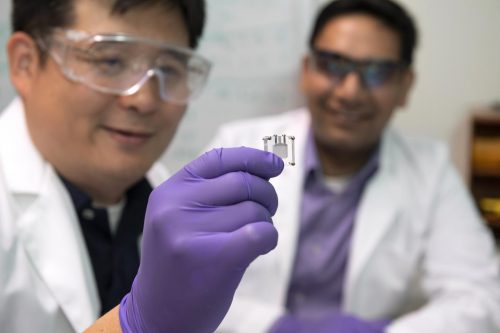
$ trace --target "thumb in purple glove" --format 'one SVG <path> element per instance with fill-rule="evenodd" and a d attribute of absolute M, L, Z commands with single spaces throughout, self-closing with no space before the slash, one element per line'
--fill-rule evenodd
<path fill-rule="evenodd" d="M 131 291 L 122 301 L 120 307 L 120 322 L 124 332 L 214 332 L 228 310 L 237 287 L 248 265 L 257 257 L 273 249 L 277 242 L 277 232 L 271 222 L 277 207 L 277 194 L 268 179 L 281 173 L 283 166 L 282 160 L 270 153 L 248 148 L 236 148 L 212 150 L 189 164 L 167 181 L 154 190 L 149 199 L 143 235 L 141 263 Z"/>
<path fill-rule="evenodd" d="M 380 320 L 370 321 L 361 319 L 351 315 L 350 315 L 337 312 L 325 317 L 314 319 L 303 319 L 289 314 L 282 317 L 276 322 L 270 330 L 269 333 L 308 333 L 312 332 L 317 333 L 383 333 L 390 322 L 386 320 Z"/>

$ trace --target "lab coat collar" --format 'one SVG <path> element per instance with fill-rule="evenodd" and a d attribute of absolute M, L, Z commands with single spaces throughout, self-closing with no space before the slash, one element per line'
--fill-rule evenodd
<path fill-rule="evenodd" d="M 373 253 L 375 248 L 382 240 L 384 235 L 397 219 L 402 195 L 398 192 L 401 190 L 397 179 L 399 177 L 397 168 L 400 148 L 396 142 L 401 142 L 397 139 L 398 133 L 388 127 L 383 134 L 379 148 L 378 169 L 374 175 L 368 180 L 358 208 L 358 214 L 354 227 L 346 281 L 346 305 L 349 309 L 350 300 L 355 299 L 355 286 Z M 296 249 L 292 247 L 298 235 L 299 223 L 290 225 L 289 221 L 298 221 L 300 201 L 305 179 L 304 169 L 306 160 L 306 140 L 310 125 L 310 116 L 307 109 L 303 109 L 292 118 L 292 123 L 286 124 L 286 129 L 296 136 L 296 150 L 298 167 L 285 167 L 282 176 L 270 180 L 279 188 L 286 188 L 287 198 L 280 198 L 280 204 L 278 208 L 280 219 L 275 222 L 279 224 L 282 222 L 287 225 L 278 225 L 278 229 L 281 230 L 279 243 L 276 252 L 282 254 L 282 264 L 286 264 L 284 273 L 291 274 Z"/>
<path fill-rule="evenodd" d="M 362 196 L 358 210 L 358 214 L 354 228 L 346 282 L 347 286 L 346 300 L 345 304 L 348 310 L 352 306 L 351 301 L 356 298 L 354 295 L 356 291 L 356 284 L 359 278 L 363 274 L 363 269 L 367 267 L 366 263 L 370 258 L 388 230 L 397 220 L 398 213 L 401 206 L 400 201 L 403 196 L 399 192 L 401 186 L 395 186 L 398 182 L 398 175 L 396 165 L 396 155 L 393 137 L 396 133 L 389 129 L 384 133 L 380 149 L 380 164 L 379 169 L 375 176 L 370 179 Z"/>

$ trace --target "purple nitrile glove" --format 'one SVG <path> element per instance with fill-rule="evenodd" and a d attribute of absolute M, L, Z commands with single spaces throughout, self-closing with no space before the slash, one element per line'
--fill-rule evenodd
<path fill-rule="evenodd" d="M 278 202 L 276 193 L 268 179 L 281 173 L 284 165 L 282 160 L 273 154 L 258 150 L 242 147 L 212 150 L 190 163 L 152 192 L 147 206 L 142 244 L 141 263 L 130 293 L 122 299 L 119 310 L 121 327 L 124 332 L 207 333 L 215 330 L 228 310 L 237 287 L 247 267 L 255 258 L 272 250 L 277 245 L 277 232 L 272 223 L 271 217 L 276 211 Z"/>
<path fill-rule="evenodd" d="M 386 320 L 380 320 L 370 321 L 359 319 L 357 317 L 337 312 L 328 316 L 317 319 L 300 319 L 290 315 L 286 315 L 280 318 L 273 326 L 270 330 L 269 333 L 345 333 L 383 333 L 390 322 Z"/>

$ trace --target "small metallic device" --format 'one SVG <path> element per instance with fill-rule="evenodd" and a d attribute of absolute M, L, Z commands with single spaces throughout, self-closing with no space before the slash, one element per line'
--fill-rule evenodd
<path fill-rule="evenodd" d="M 295 166 L 295 136 L 280 135 L 276 135 L 270 136 L 266 136 L 263 138 L 264 144 L 264 150 L 269 151 L 277 155 L 282 158 L 286 162 L 288 162 L 288 165 Z"/>

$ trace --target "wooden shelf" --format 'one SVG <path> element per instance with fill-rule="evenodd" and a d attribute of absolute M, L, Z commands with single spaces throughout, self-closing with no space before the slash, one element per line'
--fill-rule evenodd
<path fill-rule="evenodd" d="M 473 117 L 476 124 L 483 124 L 489 126 L 500 126 L 500 107 L 499 109 L 495 108 L 481 108 L 473 111 Z"/>
<path fill-rule="evenodd" d="M 472 170 L 473 175 L 472 173 L 471 177 L 474 178 L 478 179 L 495 180 L 499 180 L 500 182 L 500 174 L 494 172 L 484 171 L 483 170 L 479 171 Z"/>
<path fill-rule="evenodd" d="M 496 239 L 500 239 L 500 216 L 494 216 L 487 214 L 483 214 L 483 216 L 485 219 L 488 225 L 494 234 Z"/>
<path fill-rule="evenodd" d="M 498 241 L 500 238 L 500 108 L 481 108 L 475 110 L 471 113 L 470 124 L 470 142 L 469 146 L 470 166 L 470 177 L 469 182 L 471 191 L 478 207 L 488 225 L 491 229 Z"/>

